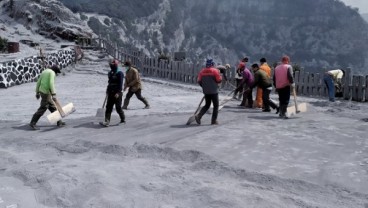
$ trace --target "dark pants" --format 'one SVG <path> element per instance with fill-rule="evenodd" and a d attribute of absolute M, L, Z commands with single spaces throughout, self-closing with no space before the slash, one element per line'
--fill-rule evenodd
<path fill-rule="evenodd" d="M 126 96 L 124 101 L 124 105 L 123 108 L 127 108 L 127 107 L 129 104 L 131 97 L 135 94 L 137 98 L 141 101 L 147 106 L 149 106 L 148 101 L 143 97 L 142 97 L 141 93 L 141 89 L 138 90 L 134 92 L 129 88 L 129 90 Z"/>
<path fill-rule="evenodd" d="M 51 113 L 56 111 L 57 109 L 52 99 L 52 97 L 50 94 L 46 94 L 40 93 L 41 97 L 41 99 L 40 106 L 36 112 L 33 116 L 31 121 L 32 122 L 30 123 L 35 125 L 44 113 L 45 113 L 48 109 Z"/>
<path fill-rule="evenodd" d="M 116 93 L 109 93 L 108 95 L 106 107 L 105 116 L 105 121 L 108 122 L 111 120 L 111 115 L 114 105 L 115 105 L 116 112 L 117 112 L 119 116 L 121 121 L 124 122 L 125 122 L 125 116 L 121 106 L 122 104 L 122 92 L 119 92 L 118 95 L 119 95 L 118 98 L 115 97 Z"/>
<path fill-rule="evenodd" d="M 252 91 L 254 90 L 250 89 L 248 90 L 244 90 L 243 94 L 243 98 L 241 103 L 240 106 L 245 106 L 247 102 L 247 107 L 249 108 L 253 108 L 253 95 Z"/>
<path fill-rule="evenodd" d="M 278 107 L 270 98 L 270 96 L 271 90 L 267 88 L 262 88 L 263 93 L 262 94 L 262 98 L 265 110 L 269 111 L 271 106 L 274 110 L 275 109 Z"/>
<path fill-rule="evenodd" d="M 333 79 L 331 75 L 327 74 L 325 74 L 324 77 L 324 81 L 326 86 L 328 90 L 329 101 L 334 102 L 335 100 L 335 88 Z"/>
<path fill-rule="evenodd" d="M 241 94 L 243 93 L 243 87 L 244 86 L 240 87 L 242 80 L 243 79 L 236 79 L 236 84 L 237 90 L 236 88 L 234 92 L 234 96 L 235 98 L 238 93 Z"/>
<path fill-rule="evenodd" d="M 290 86 L 286 86 L 286 87 L 278 89 L 277 90 L 279 97 L 280 112 L 280 116 L 284 116 L 286 114 L 287 108 L 289 104 L 290 100 L 291 87 Z"/>
<path fill-rule="evenodd" d="M 211 120 L 213 124 L 216 120 L 217 121 L 218 114 L 219 102 L 219 98 L 218 94 L 206 94 L 205 97 L 205 106 L 202 107 L 198 115 L 197 115 L 199 119 L 201 119 L 203 115 L 207 112 L 211 105 L 211 103 L 213 103 L 213 107 L 212 120 Z"/>

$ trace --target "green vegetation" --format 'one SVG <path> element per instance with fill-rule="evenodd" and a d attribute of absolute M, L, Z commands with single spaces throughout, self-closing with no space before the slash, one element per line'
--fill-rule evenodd
<path fill-rule="evenodd" d="M 8 40 L 4 38 L 0 37 L 0 52 L 5 52 L 7 50 L 7 46 Z"/>

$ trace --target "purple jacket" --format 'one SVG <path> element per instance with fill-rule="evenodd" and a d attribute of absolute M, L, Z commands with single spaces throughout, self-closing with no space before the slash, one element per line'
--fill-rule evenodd
<path fill-rule="evenodd" d="M 245 68 L 242 75 L 243 77 L 241 84 L 241 85 L 245 83 L 247 87 L 248 87 L 252 86 L 254 81 L 254 77 L 253 75 L 248 68 Z"/>

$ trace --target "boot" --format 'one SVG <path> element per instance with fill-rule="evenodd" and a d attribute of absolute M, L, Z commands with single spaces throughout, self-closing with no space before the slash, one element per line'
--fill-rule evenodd
<path fill-rule="evenodd" d="M 276 107 L 276 113 L 274 114 L 279 114 L 280 110 L 280 107 Z"/>
<path fill-rule="evenodd" d="M 280 105 L 279 110 L 280 108 L 280 112 L 279 117 L 286 119 L 288 118 L 286 115 L 287 109 L 287 105 Z"/>
<path fill-rule="evenodd" d="M 28 125 L 34 130 L 39 130 L 40 128 L 36 126 L 36 123 L 32 123 L 32 122 Z"/>
<path fill-rule="evenodd" d="M 212 125 L 218 125 L 219 124 L 217 120 L 216 121 L 212 121 L 211 124 Z"/>
<path fill-rule="evenodd" d="M 57 126 L 60 127 L 64 126 L 67 124 L 61 120 L 57 122 Z"/>
<path fill-rule="evenodd" d="M 129 104 L 129 100 L 126 98 L 125 97 L 124 102 L 122 109 L 125 110 L 127 110 L 127 108 Z"/>
<path fill-rule="evenodd" d="M 144 109 L 149 109 L 150 107 L 150 106 L 147 100 L 146 101 L 146 97 L 145 99 L 144 97 L 142 101 L 145 105 Z"/>
<path fill-rule="evenodd" d="M 201 119 L 198 114 L 197 116 L 196 114 L 195 119 L 196 122 L 199 126 L 201 123 Z"/>
<path fill-rule="evenodd" d="M 121 115 L 119 113 L 120 118 L 120 122 L 121 124 L 125 124 L 126 123 L 125 118 L 125 116 L 123 112 Z"/>
<path fill-rule="evenodd" d="M 40 117 L 39 115 L 35 113 L 33 116 L 29 125 L 33 130 L 39 130 L 40 128 L 36 126 L 36 124 L 38 121 Z"/>

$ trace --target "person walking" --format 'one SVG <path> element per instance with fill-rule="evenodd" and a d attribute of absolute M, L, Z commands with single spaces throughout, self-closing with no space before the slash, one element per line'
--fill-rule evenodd
<path fill-rule="evenodd" d="M 197 82 L 202 88 L 204 94 L 205 100 L 205 106 L 201 108 L 200 112 L 195 116 L 195 121 L 196 119 L 197 124 L 201 124 L 201 119 L 203 115 L 207 112 L 211 105 L 211 102 L 213 105 L 213 110 L 212 114 L 211 125 L 217 125 L 218 123 L 217 119 L 218 115 L 219 102 L 218 89 L 219 88 L 218 84 L 220 84 L 222 80 L 222 78 L 219 72 L 216 68 L 213 67 L 214 64 L 212 59 L 207 59 L 206 62 L 206 67 L 202 69 L 199 73 Z"/>
<path fill-rule="evenodd" d="M 249 91 L 253 89 L 253 88 L 257 86 L 261 88 L 263 92 L 262 94 L 262 98 L 264 106 L 263 112 L 269 112 L 271 111 L 270 107 L 271 107 L 277 111 L 279 110 L 279 108 L 275 103 L 270 100 L 270 93 L 272 89 L 272 81 L 270 77 L 264 71 L 260 70 L 259 66 L 258 64 L 254 64 L 252 65 L 252 69 L 254 72 L 254 81 L 252 86 L 249 87 L 251 88 L 246 91 Z"/>
<path fill-rule="evenodd" d="M 253 108 L 253 99 L 252 92 L 253 90 L 249 87 L 252 86 L 254 81 L 254 77 L 253 75 L 248 68 L 245 67 L 245 64 L 241 63 L 240 66 L 242 69 L 242 77 L 243 77 L 242 81 L 239 86 L 245 88 L 244 92 L 243 93 L 243 98 L 241 103 L 239 106 L 250 108 Z M 241 90 L 237 88 L 236 90 L 240 91 Z"/>
<path fill-rule="evenodd" d="M 276 67 L 275 70 L 273 78 L 274 84 L 274 85 L 279 96 L 279 105 L 280 107 L 279 116 L 286 119 L 288 118 L 286 115 L 287 109 L 290 99 L 291 90 L 295 87 L 293 73 L 293 69 L 291 65 L 289 64 L 291 59 L 287 56 L 283 56 L 281 62 L 281 64 Z"/>
<path fill-rule="evenodd" d="M 40 106 L 36 112 L 34 114 L 29 125 L 33 130 L 39 130 L 39 127 L 36 125 L 38 121 L 47 110 L 48 110 L 52 113 L 56 111 L 57 109 L 55 105 L 55 101 L 57 101 L 55 87 L 55 75 L 61 73 L 59 66 L 55 65 L 54 65 L 50 68 L 46 68 L 41 74 L 38 80 L 37 79 L 36 90 L 36 99 L 38 100 L 41 98 Z M 62 126 L 66 123 L 61 120 L 57 122 L 57 126 L 61 127 Z"/>
<path fill-rule="evenodd" d="M 144 109 L 148 109 L 151 107 L 150 106 L 147 100 L 141 95 L 142 87 L 140 76 L 138 70 L 132 66 L 130 61 L 125 61 L 124 66 L 126 70 L 125 82 L 124 87 L 124 93 L 128 87 L 129 89 L 124 100 L 123 109 L 127 110 L 131 97 L 135 94 L 137 98 L 145 104 L 145 105 Z"/>
<path fill-rule="evenodd" d="M 344 77 L 345 73 L 345 71 L 341 69 L 337 69 L 335 70 L 330 70 L 325 73 L 324 77 L 324 81 L 328 91 L 329 101 L 331 102 L 335 102 L 335 89 L 336 87 L 337 91 L 341 91 L 342 85 L 342 78 Z"/>
<path fill-rule="evenodd" d="M 269 78 L 270 77 L 271 79 L 271 69 L 269 65 L 267 63 L 266 58 L 261 58 L 260 61 L 260 70 L 265 71 Z M 262 92 L 262 88 L 258 87 L 257 86 L 256 101 L 256 105 L 258 108 L 262 108 L 263 107 Z"/>
<path fill-rule="evenodd" d="M 118 70 L 118 61 L 113 59 L 114 60 L 111 60 L 109 64 L 110 68 L 110 72 L 108 74 L 108 85 L 106 91 L 107 100 L 106 107 L 105 116 L 105 120 L 104 122 L 100 122 L 100 124 L 106 127 L 110 125 L 111 118 L 111 114 L 114 106 L 115 105 L 116 112 L 117 112 L 120 118 L 120 123 L 125 124 L 125 116 L 124 112 L 121 107 L 122 103 L 122 95 L 123 97 L 122 89 L 124 77 L 124 75 L 122 71 Z"/>

